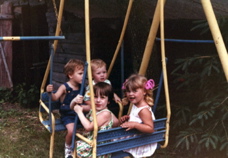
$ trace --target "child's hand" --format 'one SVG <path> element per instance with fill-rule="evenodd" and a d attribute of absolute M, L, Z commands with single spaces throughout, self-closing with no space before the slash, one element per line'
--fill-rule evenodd
<path fill-rule="evenodd" d="M 83 102 L 83 96 L 78 94 L 72 101 L 76 104 L 82 104 Z"/>
<path fill-rule="evenodd" d="M 119 119 L 119 120 L 121 124 L 129 120 L 130 116 L 129 115 L 125 115 L 123 116 Z"/>
<path fill-rule="evenodd" d="M 53 90 L 53 86 L 54 85 L 51 84 L 47 85 L 46 90 L 48 92 L 52 92 Z"/>
<path fill-rule="evenodd" d="M 70 106 L 71 109 L 74 109 L 74 106 L 77 105 L 84 103 L 83 102 L 83 96 L 78 94 L 75 98 L 71 101 Z"/>
<path fill-rule="evenodd" d="M 83 111 L 83 109 L 80 105 L 76 105 L 75 107 L 74 105 L 74 111 L 77 113 L 79 113 Z"/>
<path fill-rule="evenodd" d="M 122 128 L 126 128 L 126 131 L 136 128 L 135 127 L 136 122 L 126 122 L 120 125 Z"/>

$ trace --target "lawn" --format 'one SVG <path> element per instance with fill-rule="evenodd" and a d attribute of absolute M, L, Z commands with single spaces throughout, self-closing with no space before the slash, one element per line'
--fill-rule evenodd
<path fill-rule="evenodd" d="M 0 158 L 40 158 L 49 157 L 49 143 L 50 135 L 48 131 L 43 127 L 39 121 L 37 109 L 26 109 L 21 107 L 17 104 L 9 104 L 3 103 L 5 104 L 0 104 L 0 136 L 1 134 L 0 141 Z M 64 138 L 65 132 L 58 132 L 56 135 L 55 148 L 54 158 L 62 158 L 63 156 Z"/>

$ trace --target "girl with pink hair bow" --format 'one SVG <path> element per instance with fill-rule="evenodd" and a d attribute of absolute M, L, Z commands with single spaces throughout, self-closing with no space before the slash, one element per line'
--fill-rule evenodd
<path fill-rule="evenodd" d="M 151 106 L 153 106 L 153 104 L 152 91 L 155 86 L 153 79 L 147 80 L 147 78 L 141 75 L 135 74 L 133 74 L 124 82 L 122 88 L 124 92 L 125 96 L 123 103 L 125 102 L 126 104 L 126 99 L 132 103 L 132 107 L 131 111 L 129 115 L 126 115 L 120 118 L 121 127 L 126 129 L 127 131 L 132 129 L 136 129 L 144 133 L 150 133 L 154 132 L 154 125 L 153 120 L 155 120 L 155 117 L 152 111 Z M 137 158 L 140 157 L 148 157 L 152 155 L 155 151 L 157 147 L 157 143 L 154 143 L 150 144 L 134 148 L 125 150 L 125 152 L 132 154 L 132 156 Z"/>

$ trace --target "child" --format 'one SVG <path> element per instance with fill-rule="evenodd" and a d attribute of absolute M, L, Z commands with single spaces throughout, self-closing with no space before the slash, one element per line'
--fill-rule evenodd
<path fill-rule="evenodd" d="M 126 128 L 127 131 L 135 128 L 136 129 L 144 133 L 150 133 L 154 132 L 154 126 L 153 121 L 155 118 L 153 113 L 151 109 L 151 107 L 153 104 L 152 94 L 152 90 L 155 85 L 153 80 L 152 79 L 148 80 L 143 76 L 135 74 L 133 74 L 127 79 L 123 85 L 122 89 L 123 89 L 126 96 L 126 99 L 132 103 L 133 105 L 131 110 L 130 115 L 126 115 L 122 117 L 121 117 L 120 121 L 121 125 L 119 125 L 123 128 Z M 152 155 L 155 151 L 157 147 L 157 143 L 153 143 L 151 144 L 142 146 L 126 150 L 124 151 L 130 153 L 135 157 L 148 157 Z"/>
<path fill-rule="evenodd" d="M 111 82 L 107 79 L 107 75 L 106 64 L 103 60 L 99 59 L 94 59 L 92 60 L 91 61 L 91 65 L 93 81 L 93 85 L 99 82 L 103 82 L 107 83 L 111 85 Z M 90 95 L 89 86 L 87 86 L 86 91 L 84 98 L 84 100 L 86 104 L 90 104 Z M 114 98 L 115 102 L 121 102 L 121 99 L 117 96 L 118 95 L 114 93 Z"/>
<path fill-rule="evenodd" d="M 107 106 L 110 102 L 113 97 L 113 94 L 111 85 L 104 82 L 100 82 L 94 85 L 94 95 L 96 110 L 97 121 L 98 125 L 98 131 L 105 130 L 112 128 L 113 124 L 113 116 L 114 116 L 110 110 L 108 110 Z M 92 114 L 92 110 L 85 116 L 83 113 L 83 109 L 81 106 L 77 105 L 73 107 L 76 113 L 77 113 L 80 120 L 85 130 L 83 133 L 89 140 L 93 140 L 93 136 L 94 124 Z M 92 147 L 88 144 L 82 140 L 78 140 L 77 143 L 77 148 L 76 146 L 78 156 L 85 158 L 91 158 L 92 156 Z M 100 158 L 108 158 L 112 156 L 110 155 L 104 155 L 99 157 Z"/>
<path fill-rule="evenodd" d="M 60 100 L 61 104 L 60 109 L 61 119 L 63 123 L 66 127 L 67 129 L 67 133 L 65 139 L 65 158 L 72 157 L 71 144 L 73 131 L 75 118 L 75 113 L 74 111 L 70 109 L 70 103 L 72 99 L 81 100 L 80 95 L 78 95 L 80 91 L 80 87 L 82 82 L 84 67 L 84 63 L 81 61 L 77 59 L 71 59 L 64 67 L 64 72 L 67 77 L 69 80 L 65 83 L 60 86 L 56 92 L 57 93 L 52 93 L 52 100 L 55 101 Z M 47 93 L 48 92 L 52 92 L 53 90 L 53 85 L 49 84 L 46 88 Z"/>

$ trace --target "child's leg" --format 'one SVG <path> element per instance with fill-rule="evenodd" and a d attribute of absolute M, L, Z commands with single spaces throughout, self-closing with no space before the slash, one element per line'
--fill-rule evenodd
<path fill-rule="evenodd" d="M 74 123 L 70 123 L 66 125 L 67 131 L 67 133 L 65 139 L 66 145 L 71 146 L 72 140 L 73 131 L 74 127 Z"/>

